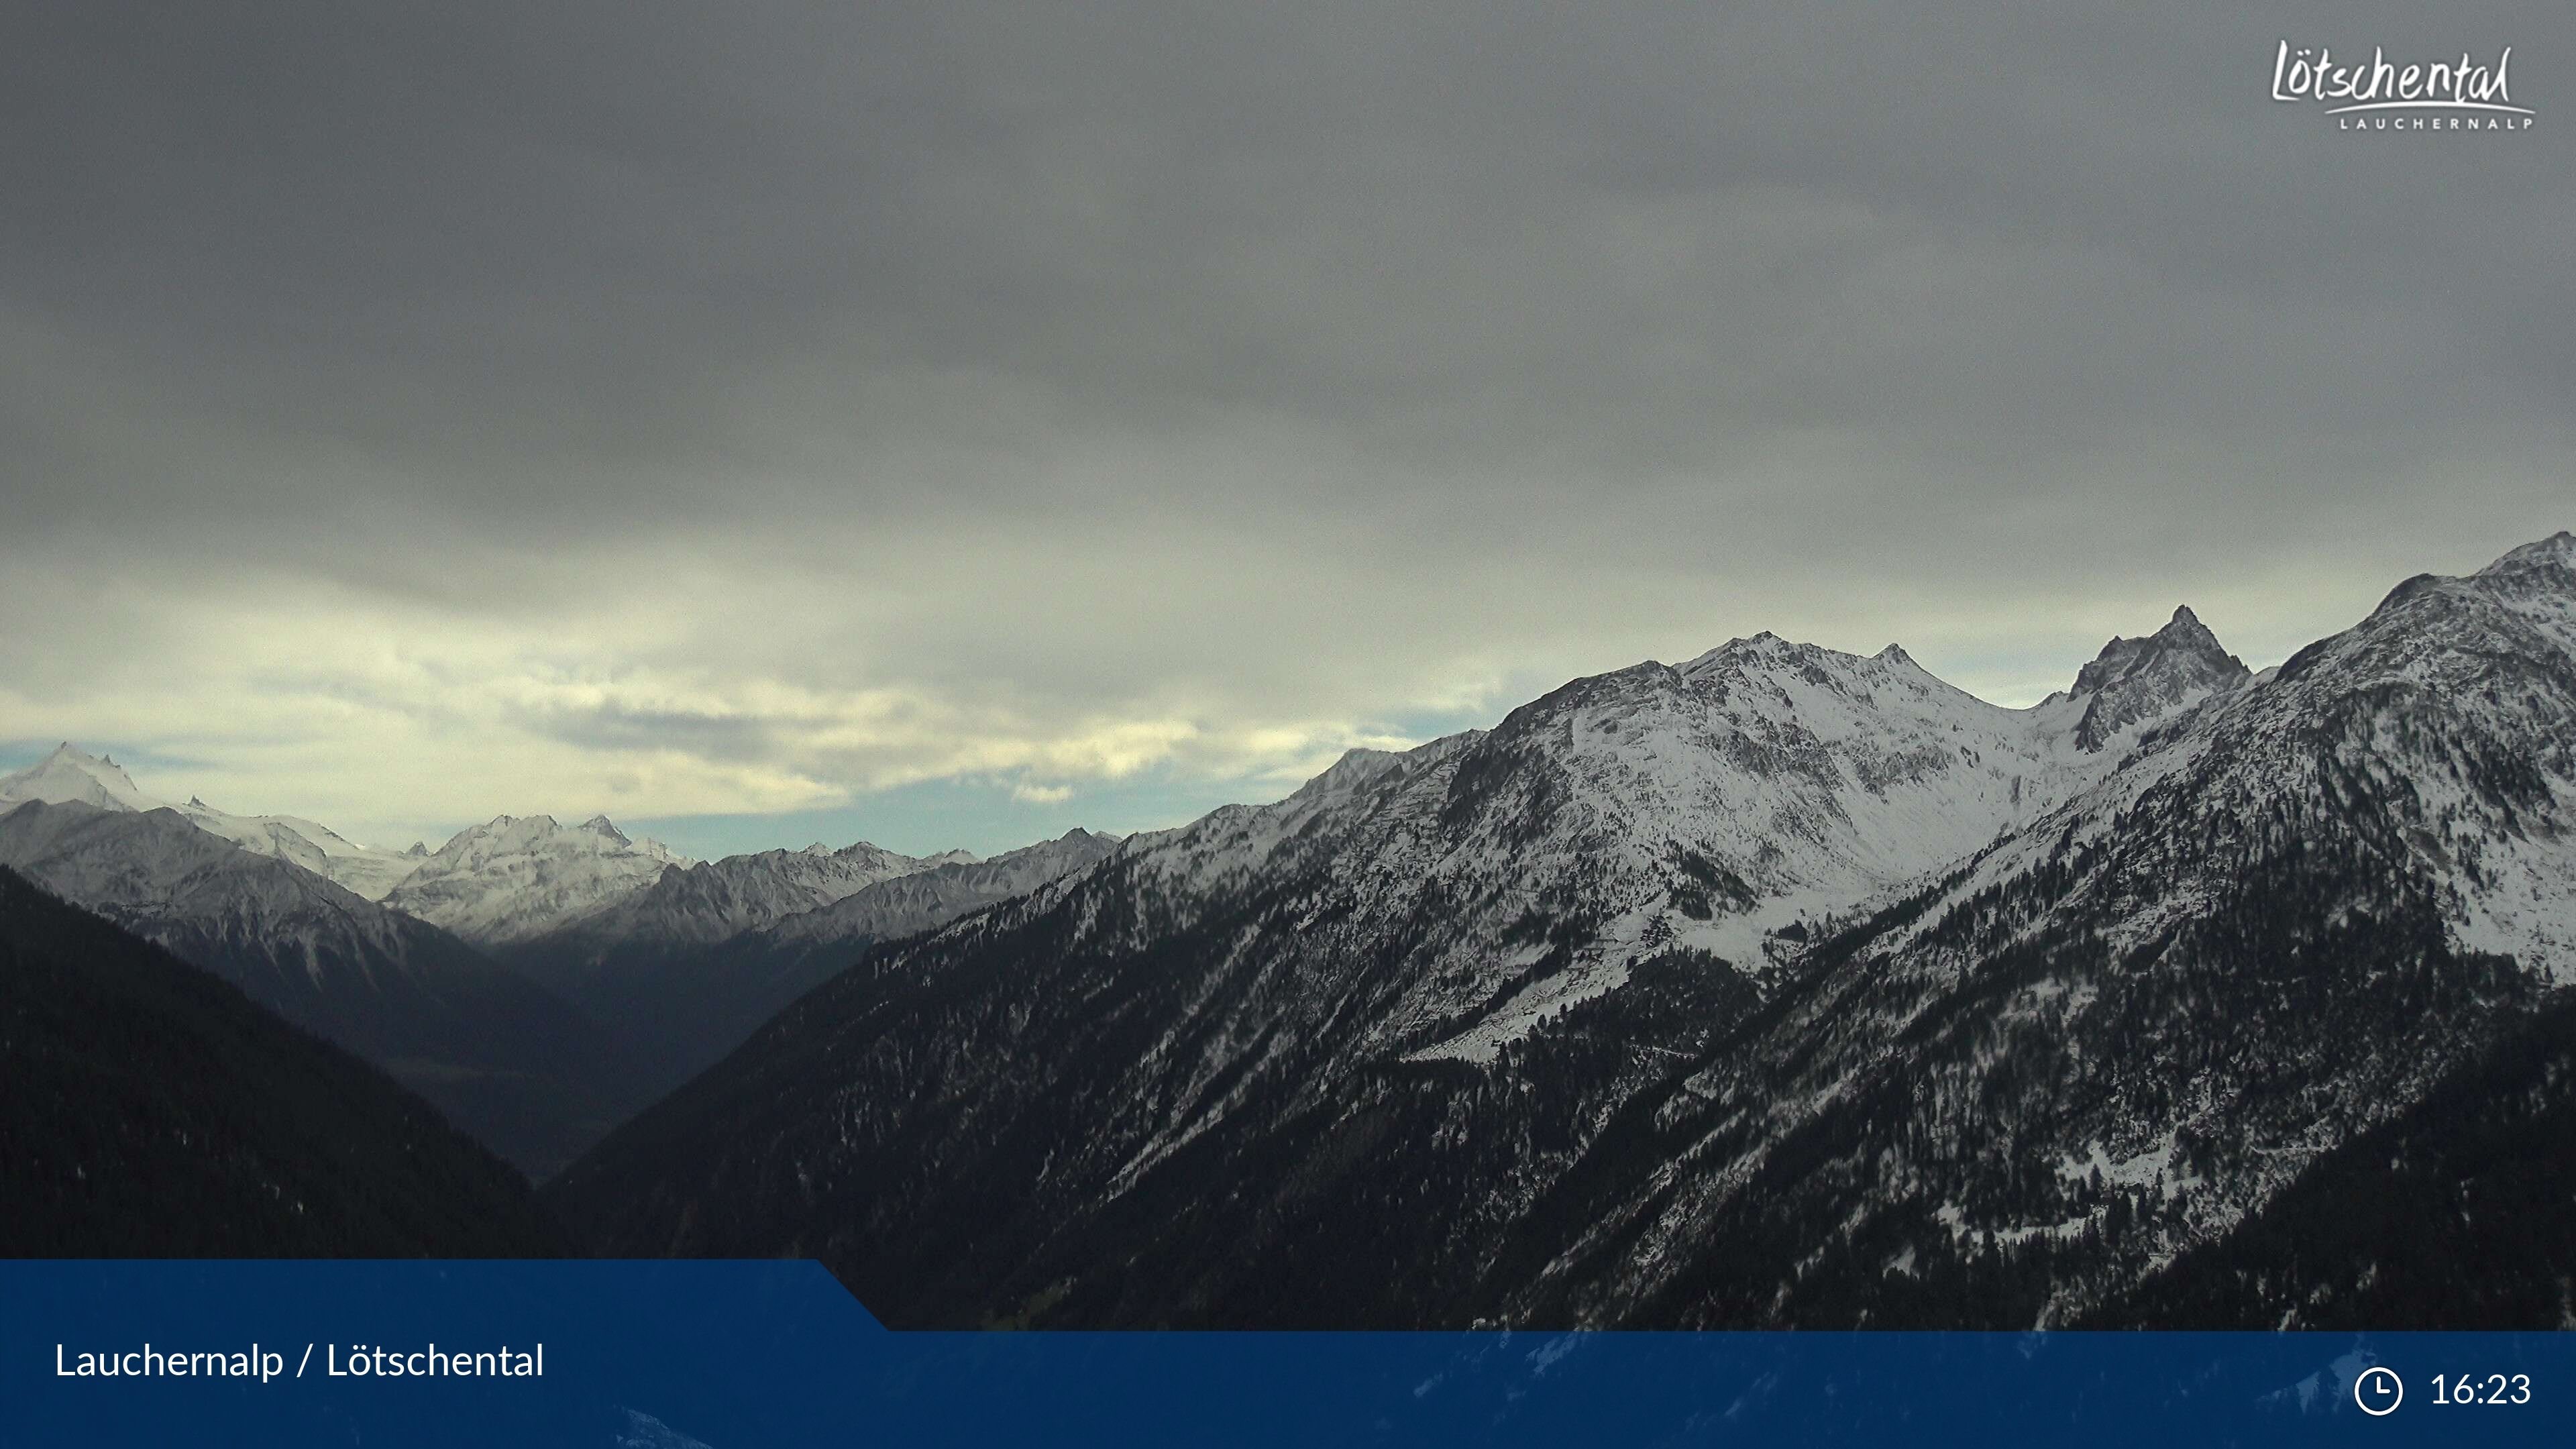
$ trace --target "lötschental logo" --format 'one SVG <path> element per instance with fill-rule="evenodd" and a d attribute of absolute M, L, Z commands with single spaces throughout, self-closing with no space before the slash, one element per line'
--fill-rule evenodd
<path fill-rule="evenodd" d="M 2429 61 L 2390 60 L 2383 48 L 2374 47 L 2367 61 L 2347 59 L 2327 47 L 2296 47 L 2284 38 L 2277 49 L 2270 96 L 2276 102 L 2324 104 L 2342 131 L 2520 131 L 2532 128 L 2536 113 L 2512 100 L 2509 75 L 2513 49 L 2507 45 L 2489 64 L 2470 51 Z"/>

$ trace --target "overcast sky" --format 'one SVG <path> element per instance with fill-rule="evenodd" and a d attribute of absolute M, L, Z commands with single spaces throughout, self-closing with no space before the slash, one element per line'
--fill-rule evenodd
<path fill-rule="evenodd" d="M 1895 639 L 1943 677 L 2007 704 L 2058 688 L 2111 634 L 2148 632 L 2184 601 L 2258 666 L 2356 619 L 2404 575 L 2463 571 L 2576 520 L 2576 10 L 2523 5 L 1772 4 L 1478 3 L 442 5 L 371 18 L 345 2 L 133 7 L 86 0 L 0 21 L 0 764 L 71 738 L 132 755 L 146 787 L 235 809 L 296 810 L 396 845 L 498 813 L 614 814 L 699 853 L 823 838 L 993 849 L 1082 822 L 1123 831 L 1281 792 L 1343 749 L 1481 724 L 1566 677 L 1697 652 L 1757 629 L 1868 653 Z M 2343 133 L 2321 107 L 2267 99 L 2278 41 L 2426 60 L 2512 48 L 2511 94 L 2537 121 L 2515 135 Z"/>

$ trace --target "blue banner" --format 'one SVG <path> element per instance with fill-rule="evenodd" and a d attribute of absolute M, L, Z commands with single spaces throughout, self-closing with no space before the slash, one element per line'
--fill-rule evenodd
<path fill-rule="evenodd" d="M 0 1442 L 12 1446 L 190 1443 L 611 1446 L 1010 1445 L 1172 1446 L 1914 1444 L 2250 1445 L 2576 1442 L 2576 1334 L 2375 1334 L 887 1333 L 818 1266 L 799 1262 L 17 1262 L 0 1263 Z"/>

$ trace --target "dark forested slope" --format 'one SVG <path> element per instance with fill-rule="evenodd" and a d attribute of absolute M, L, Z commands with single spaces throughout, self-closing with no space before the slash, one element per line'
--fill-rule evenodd
<path fill-rule="evenodd" d="M 356 1057 L 270 1015 L 233 986 L 0 868 L 0 1252 L 18 1256 L 527 1256 L 553 1253 L 558 1239 L 518 1172 L 448 1125 L 437 1110 Z"/>

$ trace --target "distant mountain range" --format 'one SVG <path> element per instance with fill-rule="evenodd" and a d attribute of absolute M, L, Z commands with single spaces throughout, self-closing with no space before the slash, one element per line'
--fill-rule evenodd
<path fill-rule="evenodd" d="M 144 792 L 120 764 L 64 743 L 42 762 L 0 780 L 0 862 L 236 984 L 266 1007 L 363 1055 L 434 1101 L 456 1122 L 539 1178 L 551 1173 L 625 1116 L 726 1053 L 772 1012 L 851 962 L 874 941 L 942 924 L 1096 859 L 1112 842 L 1081 832 L 983 863 L 963 850 L 914 859 L 865 843 L 692 862 L 655 841 L 630 839 L 603 815 L 567 828 L 548 816 L 504 817 L 461 831 L 437 850 L 368 848 L 301 817 L 232 815 L 194 800 L 175 808 Z"/>
<path fill-rule="evenodd" d="M 380 900 L 417 867 L 426 850 L 416 847 L 409 854 L 356 845 L 319 823 L 288 815 L 240 816 L 216 809 L 193 797 L 177 808 L 144 793 L 112 758 L 87 755 L 65 742 L 45 761 L 0 780 L 0 812 L 21 803 L 83 804 L 107 811 L 140 813 L 170 807 L 199 829 L 235 843 L 250 852 L 282 859 L 332 881 L 367 900 Z"/>
<path fill-rule="evenodd" d="M 1286 800 L 1127 840 L 1100 863 L 934 932 L 872 951 L 558 1177 L 548 1195 L 606 1253 L 817 1256 L 895 1324 L 1981 1326 L 2193 1320 L 2342 1324 L 2391 1302 L 2498 1325 L 2568 1323 L 2576 1223 L 2548 1193 L 2568 1114 L 2520 1145 L 2483 1115 L 2475 1153 L 2415 1108 L 2499 1082 L 2551 1087 L 2549 1031 L 2576 976 L 2576 538 L 2557 534 L 2468 577 L 2407 580 L 2361 623 L 2255 675 L 2186 610 L 2144 638 L 2113 640 L 2066 691 L 2023 711 L 1991 707 L 1932 678 L 1896 647 L 1866 658 L 1756 635 L 1676 666 L 1652 663 L 1571 683 L 1477 731 L 1397 754 L 1356 753 Z M 2469 1161 L 2500 1189 L 2492 1230 L 2536 1243 L 2525 1265 L 2437 1261 L 2345 1236 L 2359 1262 L 2302 1260 L 2261 1244 L 2321 1206 L 2314 1183 L 2366 1191 L 2385 1147 L 2419 1211 L 2446 1211 Z M 2198 1297 L 2171 1276 L 2209 1263 L 2273 1274 L 2258 1292 Z M 2532 1292 L 2498 1292 L 2496 1273 L 2552 1274 Z"/>

